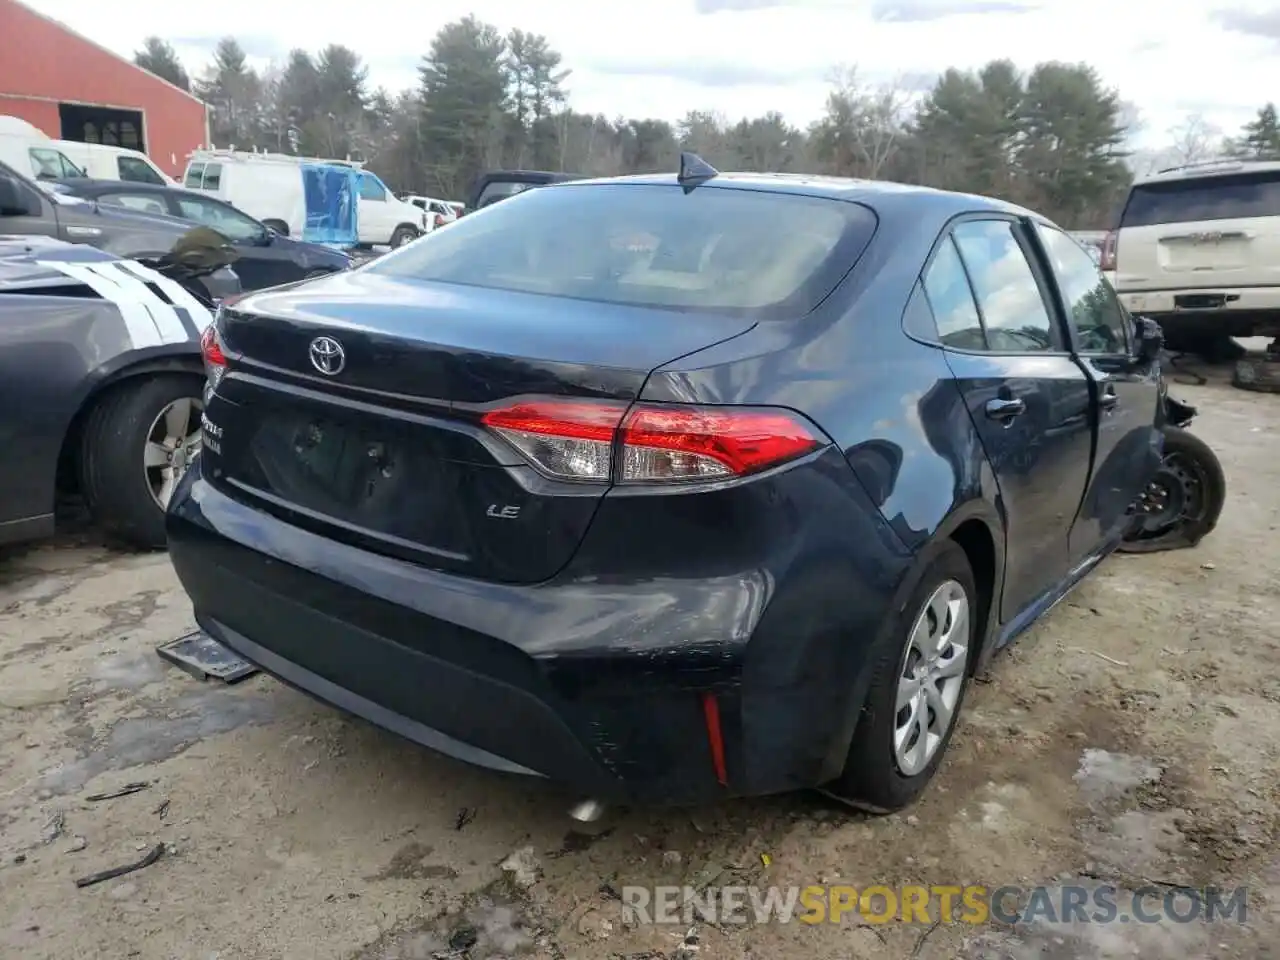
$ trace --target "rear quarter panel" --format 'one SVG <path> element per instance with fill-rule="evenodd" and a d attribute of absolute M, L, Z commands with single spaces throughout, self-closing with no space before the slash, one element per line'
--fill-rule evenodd
<path fill-rule="evenodd" d="M 107 300 L 87 297 L 0 294 L 0 451 L 0 523 L 53 513 L 60 453 L 74 419 L 98 389 L 130 371 L 190 367 L 199 362 L 198 337 L 170 323 L 143 342 L 137 338 L 116 305 Z"/>
<path fill-rule="evenodd" d="M 711 403 L 774 404 L 800 411 L 814 421 L 840 446 L 855 473 L 904 546 L 914 552 L 970 515 L 980 514 L 998 530 L 1002 529 L 994 480 L 942 350 L 909 339 L 902 329 L 903 312 L 924 261 L 948 218 L 945 214 L 936 218 L 884 218 L 873 242 L 839 288 L 812 315 L 796 320 L 760 323 L 750 332 L 657 369 L 646 385 L 641 399 Z"/>
<path fill-rule="evenodd" d="M 870 676 L 871 650 L 889 641 L 887 632 L 940 543 L 969 519 L 986 525 L 994 546 L 993 595 L 998 596 L 1003 565 L 1004 531 L 994 478 L 942 351 L 909 339 L 902 329 L 903 312 L 924 260 L 948 218 L 884 218 L 875 239 L 840 287 L 813 314 L 797 320 L 760 323 L 748 332 L 655 370 L 643 389 L 640 399 L 675 402 L 778 405 L 804 413 L 834 441 L 849 469 L 848 508 L 836 508 L 832 499 L 811 498 L 807 506 L 825 511 L 826 530 L 794 551 L 799 559 L 815 551 L 823 556 L 821 577 L 793 565 L 768 572 L 779 586 L 751 644 L 759 671 L 779 681 L 796 673 L 795 663 L 828 664 L 828 692 L 847 696 L 843 731 L 830 742 L 827 771 L 838 769 Z M 826 629 L 812 633 L 806 649 L 795 650 L 796 610 L 807 604 L 826 610 Z M 989 609 L 984 637 L 991 637 L 994 620 Z M 876 520 L 869 525 L 849 518 L 857 514 Z"/>
<path fill-rule="evenodd" d="M 53 512 L 56 472 L 62 442 L 81 401 L 91 387 L 95 371 L 118 360 L 131 345 L 121 319 L 112 306 L 97 300 L 66 297 L 0 295 L 0 448 L 5 452 L 0 464 L 0 523 L 44 515 Z"/>

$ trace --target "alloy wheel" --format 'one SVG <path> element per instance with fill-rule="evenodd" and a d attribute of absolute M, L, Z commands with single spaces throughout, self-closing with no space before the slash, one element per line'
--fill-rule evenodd
<path fill-rule="evenodd" d="M 152 498 L 161 509 L 166 509 L 176 487 L 200 449 L 201 443 L 200 421 L 203 408 L 202 402 L 196 398 L 182 398 L 169 403 L 152 422 L 144 452 L 144 472 Z"/>
<path fill-rule="evenodd" d="M 911 629 L 896 692 L 896 711 L 893 735 L 894 759 L 901 773 L 908 777 L 915 776 L 925 769 L 937 753 L 951 727 L 963 688 L 970 648 L 970 603 L 964 587 L 955 580 L 947 580 L 935 589 L 918 614 Z"/>

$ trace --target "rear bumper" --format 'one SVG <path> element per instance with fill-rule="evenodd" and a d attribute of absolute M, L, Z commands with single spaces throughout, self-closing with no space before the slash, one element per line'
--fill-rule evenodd
<path fill-rule="evenodd" d="M 1235 336 L 1250 336 L 1255 330 L 1280 328 L 1280 287 L 1235 288 L 1224 286 L 1209 288 L 1202 287 L 1159 290 L 1124 291 L 1117 293 L 1121 302 L 1131 313 L 1147 316 L 1157 320 L 1169 332 L 1211 329 Z M 1222 298 L 1222 303 L 1198 300 L 1206 296 Z M 1201 308 L 1186 305 L 1206 302 L 1212 305 Z"/>
<path fill-rule="evenodd" d="M 758 570 L 711 577 L 605 583 L 598 577 L 574 579 L 571 567 L 554 581 L 530 586 L 492 584 L 444 574 L 325 539 L 235 501 L 201 479 L 197 462 L 175 495 L 168 519 L 171 558 L 203 629 L 283 681 L 429 748 L 495 770 L 548 777 L 600 800 L 677 803 L 778 792 L 820 784 L 838 772 L 858 710 L 876 625 L 887 612 L 899 568 L 906 562 L 872 507 L 867 530 L 849 540 L 880 582 L 851 587 L 842 559 L 827 552 L 812 563 L 790 563 L 786 572 Z M 720 711 L 728 783 L 717 777 L 703 704 L 710 692 Z"/>

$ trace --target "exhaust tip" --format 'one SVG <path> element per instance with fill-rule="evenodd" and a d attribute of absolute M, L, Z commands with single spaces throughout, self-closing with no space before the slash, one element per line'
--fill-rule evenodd
<path fill-rule="evenodd" d="M 568 815 L 574 820 L 581 823 L 593 823 L 602 818 L 606 811 L 606 807 L 601 803 L 595 800 L 587 799 L 571 807 Z"/>

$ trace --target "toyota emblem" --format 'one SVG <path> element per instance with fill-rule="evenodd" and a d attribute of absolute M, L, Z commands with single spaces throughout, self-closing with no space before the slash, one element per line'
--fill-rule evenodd
<path fill-rule="evenodd" d="M 328 376 L 335 376 L 344 369 L 346 361 L 345 351 L 341 344 L 336 339 L 326 336 L 321 336 L 312 340 L 309 347 L 309 354 L 312 364 L 319 372 Z"/>

